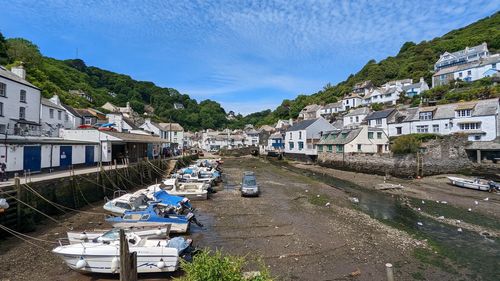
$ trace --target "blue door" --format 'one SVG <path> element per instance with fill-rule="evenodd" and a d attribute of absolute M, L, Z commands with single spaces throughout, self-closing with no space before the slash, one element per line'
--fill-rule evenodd
<path fill-rule="evenodd" d="M 85 164 L 88 166 L 92 166 L 94 163 L 94 146 L 86 146 L 85 149 Z"/>
<path fill-rule="evenodd" d="M 150 159 L 154 158 L 153 157 L 153 144 L 147 144 L 147 157 Z"/>
<path fill-rule="evenodd" d="M 72 146 L 60 146 L 60 168 L 65 169 L 69 168 L 72 163 Z"/>
<path fill-rule="evenodd" d="M 24 146 L 23 166 L 23 170 L 33 172 L 40 172 L 41 170 L 41 146 Z"/>

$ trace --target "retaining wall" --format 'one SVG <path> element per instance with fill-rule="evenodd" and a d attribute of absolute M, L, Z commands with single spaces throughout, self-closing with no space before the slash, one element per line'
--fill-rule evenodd
<path fill-rule="evenodd" d="M 417 174 L 417 168 L 420 168 L 419 174 L 423 176 L 447 173 L 457 173 L 474 169 L 475 165 L 468 157 L 465 148 L 467 144 L 467 139 L 459 136 L 442 139 L 433 140 L 421 145 L 423 149 L 419 155 L 413 154 L 404 155 L 382 154 L 346 153 L 337 153 L 321 152 L 318 156 L 318 164 L 322 166 L 359 172 L 380 174 L 383 175 L 388 174 L 399 177 L 415 177 Z"/>

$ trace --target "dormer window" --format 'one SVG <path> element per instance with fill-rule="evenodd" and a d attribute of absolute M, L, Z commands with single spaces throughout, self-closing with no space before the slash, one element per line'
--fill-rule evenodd
<path fill-rule="evenodd" d="M 432 120 L 433 115 L 432 111 L 427 111 L 429 112 L 420 112 L 419 117 L 420 120 Z"/>
<path fill-rule="evenodd" d="M 456 113 L 457 113 L 457 117 L 468 117 L 472 116 L 472 109 L 460 109 L 462 110 L 457 110 Z"/>

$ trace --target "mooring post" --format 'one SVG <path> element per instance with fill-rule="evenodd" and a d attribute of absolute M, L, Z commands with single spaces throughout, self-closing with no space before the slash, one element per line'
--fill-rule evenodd
<path fill-rule="evenodd" d="M 393 265 L 390 263 L 386 263 L 386 267 L 387 279 L 389 281 L 394 281 L 393 269 Z"/>
<path fill-rule="evenodd" d="M 136 252 L 130 253 L 129 251 L 128 242 L 125 236 L 125 233 L 123 229 L 121 229 L 120 232 L 120 281 L 137 281 L 137 256 Z"/>
<path fill-rule="evenodd" d="M 21 215 L 22 217 L 22 209 L 21 211 L 22 204 L 20 203 L 22 199 L 22 193 L 20 181 L 20 178 L 16 176 L 14 179 L 14 182 L 16 190 L 16 194 L 17 202 L 16 206 L 17 216 L 17 227 L 19 231 L 21 228 L 21 224 L 22 220 Z"/>

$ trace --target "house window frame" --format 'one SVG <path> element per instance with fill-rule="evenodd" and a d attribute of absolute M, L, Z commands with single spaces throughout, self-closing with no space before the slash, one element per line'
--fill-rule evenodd
<path fill-rule="evenodd" d="M 4 106 L 3 102 L 0 102 L 0 117 L 3 117 L 5 115 L 3 114 L 4 112 L 3 104 Z"/>
<path fill-rule="evenodd" d="M 22 89 L 20 91 L 20 102 L 25 103 L 27 103 L 27 94 L 26 90 Z"/>
<path fill-rule="evenodd" d="M 433 133 L 439 133 L 440 129 L 440 125 L 438 124 L 434 124 L 433 123 L 432 128 Z"/>
<path fill-rule="evenodd" d="M 54 119 L 54 109 L 50 108 L 49 109 L 49 117 L 50 119 Z"/>
<path fill-rule="evenodd" d="M 362 152 L 362 144 L 357 144 L 357 152 Z"/>
<path fill-rule="evenodd" d="M 461 110 L 456 110 L 456 116 L 459 117 L 471 117 L 472 115 L 472 109 L 459 109 Z"/>
<path fill-rule="evenodd" d="M 382 139 L 382 132 L 377 132 L 377 139 Z"/>
<path fill-rule="evenodd" d="M 26 119 L 26 107 L 20 107 L 19 110 L 19 119 L 24 120 Z"/>
<path fill-rule="evenodd" d="M 58 110 L 58 120 L 62 120 L 62 111 Z"/>
<path fill-rule="evenodd" d="M 429 131 L 429 125 L 417 125 L 416 128 L 417 133 L 428 133 Z"/>
<path fill-rule="evenodd" d="M 402 127 L 400 126 L 398 127 L 396 127 L 396 135 L 402 135 Z"/>
<path fill-rule="evenodd" d="M 374 133 L 372 132 L 368 132 L 368 139 L 374 139 Z"/>
<path fill-rule="evenodd" d="M 7 97 L 7 84 L 6 84 L 2 82 L 0 82 L 0 97 Z"/>
<path fill-rule="evenodd" d="M 427 111 L 423 112 L 420 112 L 419 115 L 419 120 L 432 120 L 433 116 L 433 112 L 431 111 Z"/>

